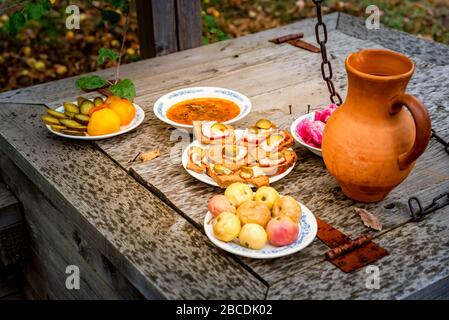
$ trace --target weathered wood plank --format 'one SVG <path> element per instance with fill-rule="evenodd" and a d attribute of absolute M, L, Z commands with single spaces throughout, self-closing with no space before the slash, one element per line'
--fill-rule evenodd
<path fill-rule="evenodd" d="M 31 228 L 34 233 L 29 234 L 30 242 L 45 242 L 49 245 L 48 251 L 55 251 L 55 254 L 63 257 L 72 264 L 79 266 L 82 273 L 86 273 L 91 278 L 95 278 L 94 272 L 100 278 L 94 281 L 93 286 L 96 282 L 105 283 L 108 287 L 99 285 L 102 290 L 102 296 L 112 298 L 133 299 L 140 299 L 143 297 L 125 277 L 111 264 L 107 258 L 92 246 L 81 236 L 79 231 L 74 226 L 65 216 L 63 212 L 59 211 L 47 201 L 41 191 L 14 166 L 3 157 L 0 161 L 3 170 L 2 177 L 13 186 L 14 190 L 19 197 L 24 200 L 23 205 L 27 222 L 35 228 Z M 116 294 L 115 298 L 112 294 Z"/>
<path fill-rule="evenodd" d="M 177 27 L 176 12 L 176 7 L 175 0 L 158 1 L 136 0 L 136 6 L 138 21 L 138 29 L 140 44 L 140 50 L 143 58 L 147 58 L 166 54 L 178 51 Z"/>
<path fill-rule="evenodd" d="M 0 270 L 2 266 L 8 266 L 16 264 L 25 258 L 27 250 L 27 245 L 26 236 L 23 228 L 22 219 L 22 215 L 20 205 L 17 200 L 1 181 L 0 184 Z"/>
<path fill-rule="evenodd" d="M 406 298 L 408 300 L 449 300 L 449 277 L 447 277 L 438 281 L 419 291 L 411 295 Z"/>
<path fill-rule="evenodd" d="M 232 259 L 226 256 L 210 245 L 206 237 L 120 169 L 109 159 L 89 144 L 69 141 L 57 138 L 47 132 L 38 118 L 32 116 L 40 113 L 42 107 L 27 105 L 2 105 L 0 109 L 0 117 L 6 123 L 0 130 L 0 146 L 23 172 L 50 198 L 53 205 L 64 213 L 76 226 L 89 243 L 105 255 L 129 280 L 145 297 L 190 298 L 261 298 L 265 295 L 266 286 Z"/>
<path fill-rule="evenodd" d="M 349 14 L 340 13 L 336 29 L 356 38 L 373 41 L 389 49 L 405 53 L 416 58 L 438 65 L 447 65 L 449 60 L 449 52 L 446 45 L 428 40 L 418 38 L 410 34 L 401 31 L 389 29 L 382 25 L 380 29 L 367 29 L 365 25 L 365 20 L 348 15 Z"/>
<path fill-rule="evenodd" d="M 201 46 L 201 34 L 202 36 L 201 27 L 202 22 L 201 19 L 201 0 L 176 0 L 177 33 L 178 39 L 178 50 L 184 50 Z"/>
<path fill-rule="evenodd" d="M 0 181 L 0 230 L 10 227 L 12 225 L 19 223 L 21 220 L 20 207 L 19 203 L 12 193 L 7 189 L 3 182 Z"/>
<path fill-rule="evenodd" d="M 449 221 L 448 217 L 449 209 L 445 208 L 433 214 L 420 223 L 409 223 L 393 230 L 379 237 L 375 242 L 389 250 L 391 255 L 380 260 L 373 265 L 379 268 L 380 289 L 367 289 L 366 284 L 372 274 L 369 270 L 365 268 L 349 274 L 344 274 L 330 263 L 321 263 L 313 266 L 305 271 L 285 279 L 271 286 L 268 295 L 268 299 L 385 299 L 403 299 L 420 290 L 448 276 L 449 272 L 449 241 L 447 235 L 449 231 Z"/>
<path fill-rule="evenodd" d="M 135 4 L 136 8 L 138 24 L 138 31 L 139 43 L 140 57 L 144 58 L 156 57 L 155 38 L 153 20 L 153 12 L 152 1 L 136 0 Z"/>

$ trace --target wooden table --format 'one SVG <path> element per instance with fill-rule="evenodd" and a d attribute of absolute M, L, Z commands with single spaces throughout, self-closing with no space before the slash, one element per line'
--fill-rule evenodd
<path fill-rule="evenodd" d="M 230 87 L 249 96 L 253 103 L 253 112 L 237 126 L 246 126 L 262 116 L 274 119 L 281 128 L 288 128 L 294 119 L 307 111 L 307 104 L 315 108 L 328 104 L 328 92 L 319 72 L 320 56 L 286 44 L 275 46 L 268 39 L 294 32 L 305 32 L 305 41 L 314 42 L 314 20 L 305 20 L 294 24 L 219 43 L 127 65 L 122 68 L 122 75 L 131 78 L 137 86 L 136 102 L 144 108 L 147 118 L 137 130 L 122 136 L 94 143 L 70 141 L 56 137 L 46 130 L 38 117 L 44 112 L 41 104 L 55 106 L 78 95 L 72 78 L 0 94 L 0 116 L 2 120 L 0 141 L 2 177 L 22 203 L 30 237 L 31 250 L 29 262 L 24 266 L 29 296 L 48 298 L 174 298 L 369 299 L 424 297 L 448 297 L 449 271 L 449 207 L 440 210 L 418 223 L 410 221 L 407 199 L 414 194 L 426 204 L 435 196 L 449 190 L 449 157 L 434 139 L 408 179 L 380 203 L 365 205 L 347 199 L 326 169 L 321 159 L 297 146 L 299 161 L 291 174 L 274 185 L 281 193 L 291 195 L 303 202 L 316 214 L 350 236 L 371 233 L 378 244 L 390 251 L 391 255 L 375 263 L 380 272 L 380 289 L 366 289 L 369 274 L 365 268 L 347 275 L 324 259 L 325 245 L 318 240 L 302 251 L 290 256 L 273 260 L 252 260 L 230 255 L 214 247 L 204 234 L 202 224 L 208 197 L 222 191 L 194 180 L 182 167 L 179 160 L 183 137 L 178 137 L 171 128 L 158 120 L 152 112 L 153 104 L 161 95 L 178 88 L 201 85 Z M 336 85 L 343 96 L 346 91 L 345 56 L 362 48 L 387 48 L 410 55 L 417 64 L 417 70 L 407 90 L 424 101 L 430 112 L 434 129 L 447 139 L 449 135 L 448 77 L 449 71 L 449 47 L 388 29 L 367 30 L 362 21 L 343 14 L 326 15 L 329 33 L 329 47 Z M 383 232 L 372 232 L 363 225 L 354 210 L 355 206 L 366 208 L 379 217 L 384 226 Z M 65 267 L 70 264 L 79 266 L 81 274 L 81 290 L 65 290 Z M 156 148 L 161 149 L 161 157 L 146 163 L 133 162 L 137 154 Z M 105 70 L 97 74 L 112 75 L 113 70 Z M 171 151 L 175 157 L 176 161 L 170 160 Z M 294 114 L 289 114 L 289 104 Z"/>

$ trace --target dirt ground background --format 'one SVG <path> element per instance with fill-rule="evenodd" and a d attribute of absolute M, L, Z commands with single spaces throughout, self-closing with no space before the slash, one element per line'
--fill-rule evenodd
<path fill-rule="evenodd" d="M 115 27 L 104 21 L 97 7 L 102 5 L 102 1 L 81 1 L 55 0 L 51 10 L 42 20 L 29 22 L 14 38 L 9 35 L 9 14 L 0 15 L 0 91 L 10 90 L 98 70 L 97 60 L 99 48 L 104 47 L 118 50 L 124 23 L 124 17 Z M 312 0 L 202 0 L 203 44 L 219 41 L 294 22 L 298 20 L 315 16 L 315 9 Z M 323 8 L 326 13 L 339 11 L 358 16 L 366 16 L 365 9 L 368 5 L 375 4 L 381 9 L 381 23 L 393 28 L 405 31 L 427 39 L 449 44 L 449 0 L 418 1 L 406 0 L 349 0 L 345 1 L 327 0 Z M 128 63 L 139 59 L 139 47 L 137 35 L 137 21 L 135 12 L 132 8 L 130 28 L 127 34 L 123 59 L 123 63 Z M 79 4 L 81 11 L 81 30 L 69 31 L 65 28 L 65 7 L 69 4 Z M 113 66 L 115 62 L 110 62 L 100 68 Z M 0 6 L 7 0 L 0 0 Z"/>

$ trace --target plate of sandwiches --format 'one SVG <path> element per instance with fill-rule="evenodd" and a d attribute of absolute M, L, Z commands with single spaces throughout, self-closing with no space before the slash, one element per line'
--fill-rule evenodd
<path fill-rule="evenodd" d="M 291 134 L 287 130 L 278 129 L 274 123 L 266 119 L 260 119 L 255 125 L 245 129 L 235 129 L 230 125 L 212 121 L 194 121 L 193 130 L 196 140 L 185 149 L 182 156 L 182 164 L 188 173 L 199 180 L 210 185 L 225 188 L 235 182 L 242 182 L 254 187 L 268 186 L 289 174 L 292 170 L 297 160 L 297 156 L 292 147 L 295 142 Z"/>

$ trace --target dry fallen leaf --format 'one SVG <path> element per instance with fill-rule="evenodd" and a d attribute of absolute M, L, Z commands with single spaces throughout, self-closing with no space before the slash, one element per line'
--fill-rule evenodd
<path fill-rule="evenodd" d="M 142 153 L 139 157 L 139 159 L 142 161 L 140 162 L 144 162 L 152 160 L 160 156 L 160 151 L 159 149 L 155 149 L 148 152 Z"/>
<path fill-rule="evenodd" d="M 365 209 L 361 208 L 354 208 L 357 214 L 358 213 L 364 224 L 364 225 L 377 231 L 381 231 L 382 229 L 382 225 L 376 216 L 370 212 Z"/>

